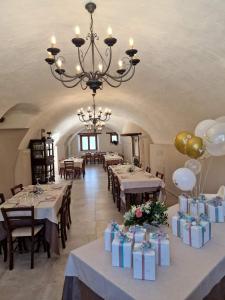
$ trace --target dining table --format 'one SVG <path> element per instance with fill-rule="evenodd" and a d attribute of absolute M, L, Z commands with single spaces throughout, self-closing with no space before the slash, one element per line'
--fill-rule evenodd
<path fill-rule="evenodd" d="M 104 160 L 103 158 L 104 164 L 103 166 L 106 171 L 107 169 L 110 165 L 114 165 L 121 164 L 123 161 L 123 157 L 119 155 L 116 153 L 108 153 L 104 155 L 103 154 Z"/>
<path fill-rule="evenodd" d="M 71 157 L 60 161 L 59 163 L 59 167 L 61 171 L 62 170 L 66 167 L 65 166 L 64 162 L 67 161 L 72 161 L 74 162 L 74 166 L 75 168 L 79 168 L 81 171 L 83 175 L 84 178 L 85 174 L 85 167 L 84 158 L 76 157 Z"/>
<path fill-rule="evenodd" d="M 170 266 L 157 266 L 156 281 L 135 280 L 133 277 L 133 270 L 128 268 L 112 267 L 112 256 L 110 252 L 104 250 L 104 243 L 103 239 L 96 240 L 79 248 L 72 250 L 69 255 L 65 269 L 65 278 L 62 300 L 81 300 L 86 299 L 93 300 L 147 300 L 151 299 L 158 300 L 165 300 L 169 299 L 178 300 L 198 300 L 203 299 L 208 300 L 215 299 L 220 300 L 224 299 L 225 271 L 225 223 L 212 223 L 212 239 L 199 249 L 193 248 L 185 244 L 177 237 L 172 234 L 171 225 L 171 217 L 176 214 L 179 208 L 178 203 L 168 209 L 168 218 L 170 226 L 165 226 L 161 229 L 168 233 L 170 242 Z"/>
<path fill-rule="evenodd" d="M 0 240 L 4 240 L 7 236 L 6 230 L 4 226 L 4 221 L 1 209 L 2 208 L 27 207 L 34 206 L 34 219 L 39 221 L 45 225 L 45 237 L 50 246 L 51 251 L 58 255 L 60 254 L 59 246 L 58 229 L 58 213 L 60 209 L 62 202 L 63 196 L 66 190 L 68 183 L 50 183 L 52 184 L 38 185 L 39 186 L 30 185 L 23 188 L 24 189 L 0 205 Z M 42 190 L 40 193 L 34 192 L 37 187 Z"/>

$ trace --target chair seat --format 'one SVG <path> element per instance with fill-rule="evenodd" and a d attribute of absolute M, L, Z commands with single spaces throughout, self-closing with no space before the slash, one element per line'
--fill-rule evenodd
<path fill-rule="evenodd" d="M 27 237 L 32 236 L 31 231 L 31 227 L 21 227 L 14 229 L 12 232 L 12 237 Z M 43 225 L 36 225 L 38 226 L 34 226 L 34 235 L 35 235 L 45 226 Z"/>

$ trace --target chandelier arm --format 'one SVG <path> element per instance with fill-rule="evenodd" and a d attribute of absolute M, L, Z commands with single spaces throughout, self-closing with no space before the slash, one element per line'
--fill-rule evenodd
<path fill-rule="evenodd" d="M 81 54 L 81 60 L 83 64 L 84 62 L 84 60 L 91 46 L 91 42 L 90 42 L 88 47 L 87 48 L 86 52 L 85 52 L 83 56 L 82 50 L 80 50 Z M 78 49 L 79 51 L 79 48 Z"/>
<path fill-rule="evenodd" d="M 75 84 L 71 85 L 68 85 L 64 82 L 66 81 L 61 80 L 61 82 L 63 85 L 64 86 L 68 88 L 72 88 L 77 86 L 81 81 L 83 79 L 78 80 Z"/>
<path fill-rule="evenodd" d="M 84 86 L 85 80 L 84 82 L 84 77 L 83 80 L 80 81 L 80 85 L 82 89 L 82 90 L 86 90 L 87 89 L 87 85 L 85 84 Z"/>
<path fill-rule="evenodd" d="M 134 75 L 135 73 L 135 69 L 136 71 L 135 67 L 133 67 L 132 72 L 130 76 L 126 78 L 121 80 L 122 83 L 129 81 Z"/>
<path fill-rule="evenodd" d="M 99 50 L 95 42 L 94 41 L 94 46 L 98 53 L 101 59 L 103 64 L 105 64 L 106 68 L 107 66 L 107 64 L 103 56 Z"/>
<path fill-rule="evenodd" d="M 90 79 L 89 74 L 86 72 L 85 72 L 83 64 L 82 65 L 81 56 L 80 49 L 78 46 L 78 57 L 81 68 L 83 72 L 84 73 L 86 73 L 88 78 Z"/>
<path fill-rule="evenodd" d="M 119 84 L 115 85 L 108 80 L 109 79 L 103 78 L 105 82 L 107 82 L 110 86 L 115 88 L 119 87 L 122 83 L 122 81 L 118 82 L 119 81 L 115 81 Z"/>
<path fill-rule="evenodd" d="M 109 52 L 109 57 L 108 64 L 105 65 L 107 66 L 105 72 L 100 75 L 104 76 L 108 74 L 107 73 L 110 67 L 112 60 L 112 49 L 113 48 L 109 47 L 110 51 Z"/>
<path fill-rule="evenodd" d="M 130 65 L 128 69 L 127 69 L 123 75 L 115 76 L 111 75 L 108 73 L 106 73 L 107 76 L 112 79 L 119 82 L 123 79 L 122 78 L 126 77 L 129 73 L 132 68 L 132 67 L 133 66 L 131 62 Z"/>
<path fill-rule="evenodd" d="M 55 74 L 52 66 L 50 66 L 50 69 L 52 74 L 55 79 L 61 82 L 62 80 L 61 81 L 61 77 L 59 74 L 59 77 Z"/>

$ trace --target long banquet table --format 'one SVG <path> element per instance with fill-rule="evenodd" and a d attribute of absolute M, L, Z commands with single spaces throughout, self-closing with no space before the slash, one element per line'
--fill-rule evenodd
<path fill-rule="evenodd" d="M 208 295 L 211 290 L 225 275 L 225 223 L 214 223 L 212 226 L 212 239 L 202 249 L 196 249 L 184 244 L 179 238 L 173 236 L 170 228 L 164 229 L 169 233 L 171 249 L 171 265 L 168 267 L 157 267 L 156 281 L 151 281 L 133 280 L 132 269 L 124 269 L 111 266 L 111 253 L 104 251 L 104 244 L 102 238 L 72 251 L 69 256 L 65 272 L 65 280 L 63 294 L 63 300 L 78 300 L 82 299 L 79 282 L 83 283 L 85 288 L 90 291 L 88 299 L 127 300 L 135 299 L 146 300 L 152 299 L 157 300 L 165 300 L 169 299 L 178 300 L 199 300 Z M 169 221 L 178 209 L 178 205 L 174 205 L 168 209 Z M 220 292 L 215 298 L 208 297 L 205 299 L 214 299 L 219 300 L 225 298 L 219 298 L 219 294 L 224 293 L 221 289 Z"/>
<path fill-rule="evenodd" d="M 61 183 L 59 184 L 55 184 L 41 185 L 42 189 L 44 190 L 42 194 L 36 196 L 33 192 L 33 186 L 31 185 L 26 187 L 20 192 L 11 198 L 1 205 L 0 204 L 0 208 L 5 207 L 3 208 L 19 207 L 34 206 L 34 216 L 35 220 L 39 220 L 45 222 L 45 226 L 46 228 L 45 233 L 45 237 L 47 241 L 50 245 L 51 250 L 55 253 L 59 255 L 59 245 L 58 230 L 57 226 L 58 222 L 58 218 L 57 216 L 62 203 L 62 198 L 68 184 Z M 6 231 L 4 228 L 3 217 L 0 209 L 0 236 L 0 240 L 6 239 Z"/>

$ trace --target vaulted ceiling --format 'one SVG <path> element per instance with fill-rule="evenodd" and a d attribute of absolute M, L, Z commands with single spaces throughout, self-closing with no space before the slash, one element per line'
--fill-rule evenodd
<path fill-rule="evenodd" d="M 128 121 L 132 121 L 145 129 L 155 143 L 170 143 L 178 130 L 188 129 L 192 130 L 198 121 L 207 118 L 215 118 L 225 114 L 225 0 L 142 0 L 138 1 L 130 0 L 98 0 L 95 16 L 95 30 L 100 37 L 99 44 L 100 49 L 105 50 L 103 40 L 106 35 L 106 29 L 110 25 L 118 41 L 114 49 L 114 63 L 123 56 L 123 52 L 128 46 L 129 37 L 133 37 L 141 60 L 133 80 L 116 89 L 106 87 L 97 94 L 96 100 L 99 105 L 110 107 L 113 111 L 111 125 L 121 131 Z M 70 61 L 75 51 L 70 39 L 74 36 L 73 27 L 78 24 L 84 37 L 88 31 L 89 16 L 84 8 L 85 0 L 41 0 L 37 1 L 23 0 L 0 1 L 1 20 L 0 25 L 0 116 L 5 114 L 6 122 L 0 124 L 0 128 L 29 128 L 30 135 L 41 128 L 51 129 L 59 138 L 74 131 L 80 125 L 75 115 L 77 109 L 91 104 L 91 90 L 83 91 L 79 88 L 67 89 L 53 79 L 45 61 L 46 49 L 50 44 L 50 37 L 55 34 L 59 46 L 66 58 L 66 63 L 71 67 Z"/>

